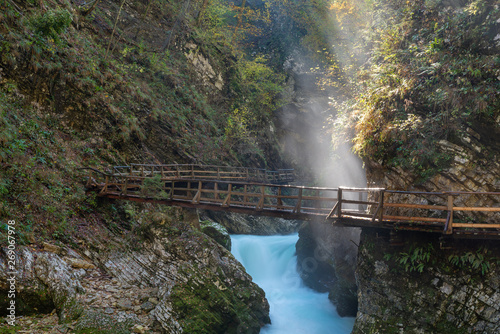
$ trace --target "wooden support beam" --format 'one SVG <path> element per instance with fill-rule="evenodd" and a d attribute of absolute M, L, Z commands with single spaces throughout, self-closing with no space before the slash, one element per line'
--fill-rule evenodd
<path fill-rule="evenodd" d="M 453 230 L 453 210 L 454 212 L 453 203 L 453 195 L 448 195 L 447 205 L 448 215 L 447 213 L 447 218 L 445 224 L 445 234 L 452 234 Z"/>
<path fill-rule="evenodd" d="M 107 175 L 106 174 L 105 180 L 105 184 L 101 190 L 99 194 L 103 194 L 107 193 L 109 180 L 109 176 Z"/>
<path fill-rule="evenodd" d="M 228 186 L 228 190 L 227 195 L 222 204 L 223 207 L 227 207 L 229 206 L 231 201 L 230 200 L 231 198 L 232 184 L 229 184 Z"/>
<path fill-rule="evenodd" d="M 124 187 L 122 189 L 122 193 L 125 197 L 127 195 L 128 187 L 128 178 L 125 177 Z"/>
<path fill-rule="evenodd" d="M 298 192 L 297 202 L 295 207 L 292 212 L 295 213 L 300 213 L 301 208 L 302 204 L 302 193 L 303 189 L 301 188 L 299 188 L 299 194 Z"/>
<path fill-rule="evenodd" d="M 263 186 L 261 186 L 261 193 L 259 201 L 256 207 L 257 212 L 258 211 L 262 210 L 264 206 L 265 194 L 265 187 Z"/>
<path fill-rule="evenodd" d="M 342 217 L 342 189 L 340 186 L 338 189 L 338 194 L 337 199 L 338 197 L 337 208 L 337 217 L 340 218 Z"/>
<path fill-rule="evenodd" d="M 339 203 L 338 201 L 337 201 L 334 206 L 330 212 L 327 216 L 326 219 L 328 219 L 332 218 L 334 214 L 338 207 Z"/>
<path fill-rule="evenodd" d="M 203 182 L 199 181 L 198 186 L 198 190 L 192 201 L 193 204 L 198 204 L 200 203 L 200 199 L 202 191 L 202 183 Z"/>
<path fill-rule="evenodd" d="M 384 198 L 385 190 L 380 190 L 379 193 L 380 198 L 379 199 L 379 208 L 380 206 L 379 215 L 379 223 L 381 223 L 383 221 L 384 217 Z"/>
<path fill-rule="evenodd" d="M 277 204 L 277 208 L 278 210 L 282 209 L 283 205 L 281 194 L 282 190 L 282 187 L 278 187 Z"/>

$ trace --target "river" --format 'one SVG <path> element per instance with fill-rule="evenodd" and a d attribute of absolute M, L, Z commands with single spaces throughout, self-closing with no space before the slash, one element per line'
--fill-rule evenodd
<path fill-rule="evenodd" d="M 261 330 L 261 334 L 347 334 L 351 332 L 354 322 L 354 318 L 343 318 L 339 317 L 334 306 L 329 302 L 327 293 L 318 293 L 304 285 L 296 269 L 295 245 L 298 239 L 298 234 L 278 236 L 232 235 L 232 253 L 243 265 L 256 283 L 264 290 L 270 305 L 270 315 L 272 324 L 266 326 Z"/>

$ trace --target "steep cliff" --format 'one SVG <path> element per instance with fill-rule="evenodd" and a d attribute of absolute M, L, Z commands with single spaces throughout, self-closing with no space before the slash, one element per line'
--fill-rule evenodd
<path fill-rule="evenodd" d="M 359 239 L 361 230 L 357 228 L 336 227 L 327 222 L 313 221 L 303 225 L 299 232 L 299 239 L 296 245 L 298 270 L 305 284 L 321 292 L 329 292 L 329 298 L 336 307 L 340 316 L 356 316 L 358 309 L 358 292 L 355 276 Z"/>
<path fill-rule="evenodd" d="M 192 227 L 185 212 L 178 210 L 154 211 L 148 206 L 149 213 L 136 210 L 141 222 L 132 233 L 117 227 L 111 230 L 104 221 L 81 227 L 78 244 L 71 247 L 45 243 L 43 248 L 18 246 L 16 250 L 16 267 L 18 272 L 15 278 L 17 316 L 57 311 L 60 325 L 54 324 L 57 329 L 80 333 L 100 331 L 108 333 L 157 333 L 258 333 L 262 325 L 269 322 L 269 306 L 262 290 L 253 283 L 250 277 L 228 251 L 209 237 Z M 3 317 L 7 309 L 10 271 L 6 265 L 8 256 L 8 248 L 2 248 L 0 277 L 2 294 L 1 307 Z M 37 332 L 38 328 L 32 321 L 18 320 L 15 329 Z"/>
<path fill-rule="evenodd" d="M 439 238 L 428 234 L 401 233 L 396 241 L 392 240 L 388 232 L 367 230 L 362 231 L 356 276 L 358 284 L 359 310 L 352 333 L 497 333 L 500 328 L 500 267 L 498 243 L 494 242 L 458 240 L 454 242 L 442 243 Z"/>

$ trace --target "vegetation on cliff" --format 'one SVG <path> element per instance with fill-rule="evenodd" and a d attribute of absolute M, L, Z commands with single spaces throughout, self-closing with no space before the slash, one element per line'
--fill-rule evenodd
<path fill-rule="evenodd" d="M 353 10 L 336 11 L 336 19 L 342 23 L 350 20 L 357 22 L 358 34 L 362 36 L 357 46 L 367 52 L 367 61 L 359 66 L 352 85 L 354 99 L 344 105 L 348 111 L 340 125 L 353 131 L 355 151 L 362 156 L 388 167 L 401 167 L 418 176 L 421 182 L 450 166 L 454 156 L 445 150 L 439 143 L 445 141 L 464 146 L 463 138 L 472 135 L 480 138 L 476 155 L 489 161 L 496 156 L 498 149 L 494 139 L 499 133 L 500 104 L 498 99 L 500 66 L 498 34 L 500 23 L 500 9 L 495 1 L 484 0 L 464 1 L 396 1 L 350 1 Z"/>
<path fill-rule="evenodd" d="M 37 237 L 70 241 L 66 237 L 75 233 L 79 222 L 96 208 L 94 199 L 85 196 L 81 184 L 83 172 L 78 171 L 78 167 L 88 166 L 100 168 L 104 165 L 144 162 L 179 163 L 186 162 L 278 167 L 282 164 L 270 122 L 271 112 L 280 105 L 279 95 L 284 75 L 272 69 L 261 55 L 248 55 L 246 37 L 258 35 L 257 22 L 265 25 L 269 21 L 264 12 L 231 5 L 224 1 L 174 1 L 126 2 L 102 1 L 89 4 L 82 2 L 51 1 L 43 2 L 2 0 L 0 18 L 0 107 L 1 211 L 3 217 L 18 217 L 21 243 Z"/>

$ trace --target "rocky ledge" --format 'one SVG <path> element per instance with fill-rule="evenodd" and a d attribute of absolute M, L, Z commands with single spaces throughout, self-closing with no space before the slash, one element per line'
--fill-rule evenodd
<path fill-rule="evenodd" d="M 158 213 L 150 216 L 150 221 L 144 222 L 132 233 L 125 235 L 110 230 L 97 222 L 82 232 L 82 239 L 75 249 L 50 244 L 21 246 L 16 249 L 17 276 L 16 289 L 17 316 L 57 312 L 59 322 L 52 330 L 68 333 L 85 333 L 99 330 L 104 333 L 258 333 L 263 325 L 269 322 L 269 307 L 263 291 L 253 282 L 240 263 L 221 245 L 183 220 L 182 214 L 172 215 Z M 3 248 L 0 254 L 0 300 L 2 316 L 6 309 L 7 295 L 7 249 Z M 32 321 L 26 321 L 20 318 L 18 324 L 30 333 L 38 333 Z M 50 316 L 43 321 L 51 323 Z"/>

